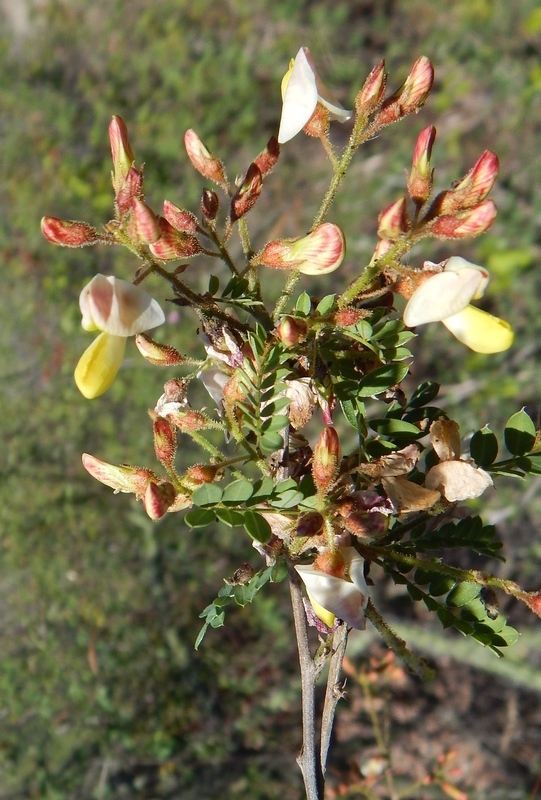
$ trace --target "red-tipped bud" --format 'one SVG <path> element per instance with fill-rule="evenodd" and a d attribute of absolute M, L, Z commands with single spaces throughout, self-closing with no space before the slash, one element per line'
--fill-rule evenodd
<path fill-rule="evenodd" d="M 175 378 L 168 381 L 164 384 L 164 397 L 166 402 L 174 402 L 185 403 L 187 392 L 187 383 L 184 379 Z"/>
<path fill-rule="evenodd" d="M 355 325 L 362 319 L 367 317 L 370 313 L 365 310 L 352 308 L 345 308 L 336 312 L 333 316 L 333 323 L 339 327 L 349 327 Z"/>
<path fill-rule="evenodd" d="M 314 569 L 334 576 L 343 579 L 347 577 L 347 564 L 342 554 L 337 550 L 331 552 L 327 550 L 318 554 L 318 555 L 314 561 Z"/>
<path fill-rule="evenodd" d="M 171 466 L 175 458 L 177 447 L 177 436 L 170 422 L 164 418 L 159 416 L 154 419 L 153 425 L 154 443 L 155 452 L 157 459 L 161 461 L 165 466 Z"/>
<path fill-rule="evenodd" d="M 408 114 L 418 110 L 424 105 L 432 87 L 434 78 L 434 69 L 429 59 L 423 56 L 418 59 L 413 66 L 411 71 L 403 85 L 391 96 L 384 102 L 376 118 L 378 128 L 396 121 Z"/>
<path fill-rule="evenodd" d="M 211 421 L 203 414 L 197 411 L 186 410 L 188 411 L 178 411 L 167 415 L 168 420 L 178 429 L 185 432 L 202 430 L 211 426 Z"/>
<path fill-rule="evenodd" d="M 59 246 L 72 247 L 80 247 L 94 244 L 100 240 L 99 234 L 98 236 L 96 229 L 86 223 L 77 221 L 62 220 L 54 217 L 50 217 L 44 216 L 41 221 L 41 230 L 45 238 L 50 242 Z"/>
<path fill-rule="evenodd" d="M 231 201 L 230 217 L 233 222 L 244 216 L 253 206 L 257 200 L 262 190 L 262 175 L 258 166 L 253 162 L 249 168 L 245 177 Z"/>
<path fill-rule="evenodd" d="M 286 316 L 280 322 L 276 330 L 277 337 L 285 347 L 293 347 L 305 338 L 308 330 L 308 326 L 304 320 L 297 318 Z"/>
<path fill-rule="evenodd" d="M 194 465 L 186 471 L 182 477 L 182 481 L 187 485 L 194 488 L 203 484 L 212 483 L 215 481 L 220 470 L 220 466 L 208 465 Z"/>
<path fill-rule="evenodd" d="M 164 482 L 159 484 L 153 483 L 149 483 L 142 499 L 145 510 L 150 519 L 157 520 L 164 516 L 168 512 L 175 502 L 177 498 L 175 489 L 171 483 Z"/>
<path fill-rule="evenodd" d="M 159 219 L 149 206 L 137 197 L 132 199 L 133 218 L 131 227 L 134 239 L 143 244 L 151 244 L 155 242 L 160 238 L 161 234 Z"/>
<path fill-rule="evenodd" d="M 486 150 L 480 157 L 472 168 L 452 189 L 442 193 L 437 197 L 434 205 L 437 212 L 441 214 L 447 214 L 472 208 L 483 200 L 492 188 L 497 177 L 499 168 L 498 157 L 491 151 Z"/>
<path fill-rule="evenodd" d="M 269 140 L 265 149 L 258 155 L 254 161 L 255 164 L 259 169 L 263 178 L 264 177 L 271 172 L 277 161 L 280 153 L 280 146 L 276 137 L 272 136 Z"/>
<path fill-rule="evenodd" d="M 320 139 L 328 138 L 331 118 L 331 115 L 329 111 L 325 106 L 318 102 L 313 114 L 303 128 L 304 133 L 309 136 Z"/>
<path fill-rule="evenodd" d="M 133 493 L 139 498 L 143 496 L 147 488 L 149 481 L 157 480 L 156 475 L 148 469 L 128 466 L 116 466 L 103 461 L 89 454 L 84 453 L 82 457 L 82 462 L 84 467 L 92 477 L 111 488 L 116 492 Z"/>
<path fill-rule="evenodd" d="M 465 212 L 447 216 L 440 216 L 429 225 L 430 234 L 437 238 L 446 239 L 462 239 L 477 236 L 489 229 L 496 217 L 498 211 L 492 200 L 485 200 Z"/>
<path fill-rule="evenodd" d="M 314 448 L 312 462 L 312 473 L 315 485 L 319 493 L 325 493 L 334 482 L 338 474 L 340 466 L 341 452 L 338 436 L 335 429 L 331 427 L 325 427 L 321 433 L 318 441 Z"/>
<path fill-rule="evenodd" d="M 186 359 L 172 346 L 159 343 L 149 337 L 145 334 L 141 333 L 136 335 L 135 340 L 136 345 L 143 357 L 151 363 L 160 366 L 176 366 L 184 363 Z"/>
<path fill-rule="evenodd" d="M 202 213 L 207 220 L 212 221 L 215 219 L 218 213 L 220 205 L 218 195 L 212 190 L 204 189 L 202 193 L 201 202 L 201 209 Z"/>
<path fill-rule="evenodd" d="M 174 229 L 181 232 L 196 234 L 199 228 L 197 220 L 194 214 L 184 209 L 180 209 L 168 200 L 165 200 L 163 204 L 163 216 Z"/>
<path fill-rule="evenodd" d="M 392 241 L 401 238 L 403 234 L 409 230 L 410 225 L 407 213 L 407 202 L 404 196 L 390 205 L 379 214 L 378 221 L 378 228 L 377 233 L 380 238 Z"/>
<path fill-rule="evenodd" d="M 301 516 L 298 521 L 296 531 L 297 536 L 305 538 L 306 537 L 310 537 L 318 535 L 322 532 L 324 524 L 324 519 L 320 513 L 313 511 L 315 512 L 309 512 Z"/>
<path fill-rule="evenodd" d="M 432 150 L 436 135 L 436 128 L 433 126 L 429 126 L 422 130 L 417 139 L 412 160 L 412 168 L 407 183 L 407 187 L 409 195 L 417 204 L 422 205 L 428 198 L 432 190 L 433 180 L 433 171 L 430 166 L 430 162 Z"/>
<path fill-rule="evenodd" d="M 514 596 L 518 599 L 522 601 L 531 611 L 541 618 L 541 591 L 533 592 L 527 592 L 519 591 Z"/>
<path fill-rule="evenodd" d="M 380 538 L 387 532 L 389 523 L 389 517 L 383 513 L 377 512 L 369 512 L 353 511 L 344 521 L 344 527 L 348 532 L 361 539 L 370 540 L 374 540 Z"/>
<path fill-rule="evenodd" d="M 109 128 L 109 135 L 113 166 L 112 182 L 116 195 L 121 190 L 129 171 L 132 167 L 134 160 L 134 156 L 129 141 L 127 128 L 124 122 L 120 116 L 113 116 Z"/>
<path fill-rule="evenodd" d="M 355 103 L 355 107 L 358 114 L 365 117 L 369 116 L 381 104 L 385 92 L 387 77 L 385 70 L 385 62 L 383 59 L 378 65 L 373 68 L 356 98 Z"/>
<path fill-rule="evenodd" d="M 345 240 L 341 229 L 333 223 L 323 223 L 301 239 L 283 240 L 276 240 L 268 243 L 251 261 L 251 266 L 265 266 L 277 269 L 296 269 L 305 274 L 313 275 L 324 274 L 331 272 L 338 268 L 342 262 L 345 255 Z"/>
<path fill-rule="evenodd" d="M 196 170 L 206 178 L 226 188 L 227 188 L 227 180 L 222 162 L 211 153 L 203 144 L 196 133 L 191 129 L 186 132 L 184 139 L 185 147 L 189 158 Z"/>
<path fill-rule="evenodd" d="M 143 193 L 143 178 L 142 173 L 132 167 L 125 178 L 116 194 L 115 200 L 116 206 L 121 217 L 127 212 L 132 209 L 132 203 L 134 198 L 141 198 Z"/>
<path fill-rule="evenodd" d="M 164 261 L 175 260 L 181 258 L 189 258 L 201 252 L 201 247 L 197 239 L 194 235 L 175 230 L 169 222 L 164 218 L 160 216 L 159 221 L 161 233 L 161 237 L 154 243 L 150 245 L 150 249 L 157 258 Z"/>

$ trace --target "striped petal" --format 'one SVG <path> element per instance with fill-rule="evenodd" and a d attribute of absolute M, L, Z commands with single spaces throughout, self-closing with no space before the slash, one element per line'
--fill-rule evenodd
<path fill-rule="evenodd" d="M 157 302 L 142 289 L 129 282 L 109 276 L 98 274 L 82 290 L 79 301 L 82 317 L 82 327 L 87 330 L 99 330 L 118 337 L 131 336 L 162 324 L 165 320 L 165 315 Z"/>

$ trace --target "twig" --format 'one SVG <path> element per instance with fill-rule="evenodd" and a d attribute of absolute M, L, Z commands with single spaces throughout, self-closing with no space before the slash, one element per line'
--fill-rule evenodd
<path fill-rule="evenodd" d="M 346 623 L 341 623 L 334 633 L 332 647 L 332 653 L 330 661 L 322 719 L 320 749 L 320 761 L 322 774 L 325 775 L 330 742 L 337 705 L 342 696 L 342 692 L 339 683 L 341 668 L 347 644 L 348 632 Z"/>

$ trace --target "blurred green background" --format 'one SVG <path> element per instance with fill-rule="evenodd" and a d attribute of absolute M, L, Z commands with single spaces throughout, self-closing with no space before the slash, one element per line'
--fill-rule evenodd
<path fill-rule="evenodd" d="M 501 176 L 493 195 L 501 212 L 490 233 L 472 242 L 426 244 L 411 256 L 413 264 L 459 254 L 490 268 L 493 278 L 484 307 L 512 321 L 518 338 L 511 352 L 487 358 L 466 353 L 441 326 L 429 326 L 416 340 L 416 381 L 427 378 L 445 383 L 445 406 L 461 423 L 463 436 L 489 421 L 496 432 L 509 415 L 524 405 L 538 422 L 540 403 L 539 341 L 541 178 L 541 8 L 536 0 L 431 2 L 427 0 L 222 0 L 4 0 L 0 4 L 0 128 L 1 374 L 0 550 L 0 799 L 214 798 L 295 800 L 303 795 L 295 759 L 299 746 L 299 685 L 285 586 L 273 586 L 251 607 L 230 614 L 227 627 L 210 633 L 198 653 L 193 650 L 201 610 L 244 559 L 259 564 L 249 545 L 229 530 L 189 532 L 176 514 L 153 524 L 131 497 L 113 495 L 83 472 L 79 453 L 86 451 L 112 462 L 154 465 L 148 414 L 170 373 L 147 367 L 132 349 L 113 390 L 95 402 L 84 402 L 72 383 L 73 366 L 90 339 L 81 329 L 76 297 L 96 271 L 131 277 L 134 259 L 114 249 L 60 250 L 42 240 L 38 221 L 45 214 L 103 224 L 112 214 L 107 127 L 112 114 L 120 114 L 128 125 L 137 163 L 145 161 L 147 200 L 158 210 L 164 198 L 197 212 L 202 185 L 182 149 L 183 132 L 191 126 L 226 163 L 231 176 L 243 171 L 277 129 L 280 111 L 279 83 L 289 59 L 303 43 L 311 48 L 324 79 L 348 107 L 372 66 L 385 57 L 392 87 L 398 87 L 419 54 L 427 55 L 437 67 L 433 95 L 425 109 L 366 145 L 355 161 L 332 215 L 348 234 L 348 263 L 336 278 L 344 283 L 366 263 L 374 247 L 377 211 L 401 195 L 417 132 L 430 123 L 439 129 L 433 158 L 438 189 L 461 177 L 485 148 L 495 149 L 501 159 Z M 397 791 L 430 771 L 441 753 L 457 748 L 458 782 L 474 798 L 535 798 L 540 776 L 540 630 L 519 608 L 503 607 L 525 633 L 515 655 L 496 676 L 491 654 L 475 664 L 468 648 L 452 661 L 461 643 L 436 632 L 423 640 L 427 622 L 397 591 L 382 585 L 377 603 L 409 628 L 409 640 L 435 662 L 440 677 L 428 688 L 401 674 L 370 688 L 351 676 L 331 759 L 330 796 L 359 797 L 360 761 L 377 748 L 373 709 L 393 747 Z M 271 236 L 304 233 L 327 183 L 328 167 L 317 143 L 300 136 L 287 145 L 251 222 L 255 247 Z M 538 589 L 541 558 L 539 481 L 524 485 L 509 483 L 485 499 L 489 520 L 499 521 L 508 562 L 490 568 Z M 181 324 L 172 317 L 162 336 L 184 350 L 191 348 L 196 320 L 185 312 Z M 350 659 L 358 670 L 383 652 L 369 635 L 355 640 Z M 445 797 L 435 784 L 400 797 Z M 208 265 L 201 260 L 189 274 L 204 281 Z M 391 797 L 384 785 L 369 796 Z"/>

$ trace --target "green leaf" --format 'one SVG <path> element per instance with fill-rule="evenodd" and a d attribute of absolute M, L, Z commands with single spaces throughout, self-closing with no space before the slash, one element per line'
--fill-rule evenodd
<path fill-rule="evenodd" d="M 316 309 L 316 313 L 322 316 L 328 314 L 333 308 L 336 296 L 335 294 L 331 294 L 322 298 L 318 305 Z"/>
<path fill-rule="evenodd" d="M 218 519 L 229 527 L 234 527 L 243 526 L 244 522 L 244 513 L 235 509 L 221 508 L 216 508 L 216 516 Z"/>
<path fill-rule="evenodd" d="M 359 397 L 368 397 L 378 394 L 399 383 L 405 378 L 410 368 L 406 365 L 394 363 L 378 367 L 362 378 L 357 385 L 356 394 Z"/>
<path fill-rule="evenodd" d="M 439 575 L 431 580 L 428 588 L 428 592 L 431 596 L 436 597 L 446 594 L 452 589 L 456 582 L 454 579 L 444 575 Z"/>
<path fill-rule="evenodd" d="M 416 437 L 424 435 L 424 431 L 420 431 L 418 427 L 410 423 L 400 419 L 388 418 L 376 419 L 369 422 L 370 427 L 380 435 L 392 437 L 393 436 L 403 436 Z"/>
<path fill-rule="evenodd" d="M 209 279 L 208 291 L 211 295 L 215 295 L 219 290 L 220 283 L 218 278 L 214 275 L 211 275 Z"/>
<path fill-rule="evenodd" d="M 253 484 L 253 492 L 250 501 L 250 505 L 254 502 L 262 502 L 270 496 L 274 489 L 274 483 L 270 477 L 264 477 Z"/>
<path fill-rule="evenodd" d="M 478 466 L 483 467 L 489 467 L 495 460 L 498 454 L 498 445 L 497 438 L 493 432 L 486 426 L 474 433 L 470 442 L 470 452 L 471 456 Z"/>
<path fill-rule="evenodd" d="M 215 484 L 203 484 L 194 491 L 192 498 L 194 505 L 199 506 L 212 506 L 220 502 L 223 493 L 221 488 Z"/>
<path fill-rule="evenodd" d="M 196 508 L 189 511 L 184 518 L 185 523 L 191 528 L 200 528 L 205 527 L 215 521 L 215 512 L 209 509 Z"/>
<path fill-rule="evenodd" d="M 289 417 L 282 415 L 277 415 L 267 418 L 262 424 L 261 429 L 264 434 L 282 431 L 288 426 L 289 422 Z"/>
<path fill-rule="evenodd" d="M 199 632 L 194 645 L 194 649 L 197 651 L 206 633 L 210 623 L 206 622 L 205 623 Z"/>
<path fill-rule="evenodd" d="M 475 599 L 479 595 L 480 589 L 478 585 L 472 582 L 461 582 L 450 592 L 446 599 L 446 605 L 454 607 L 461 607 Z"/>
<path fill-rule="evenodd" d="M 340 400 L 340 404 L 344 415 L 348 423 L 356 430 L 358 429 L 358 414 L 360 413 L 356 401 L 349 398 L 347 399 Z"/>
<path fill-rule="evenodd" d="M 534 447 L 536 430 L 533 422 L 529 415 L 523 409 L 511 416 L 506 425 L 504 433 L 505 444 L 507 448 L 512 455 L 522 455 L 529 452 Z"/>
<path fill-rule="evenodd" d="M 290 405 L 290 399 L 286 397 L 280 397 L 267 404 L 262 411 L 262 416 L 266 417 L 277 414 L 285 408 Z"/>
<path fill-rule="evenodd" d="M 263 544 L 270 540 L 272 533 L 269 523 L 259 514 L 250 510 L 245 512 L 244 517 L 244 527 L 247 533 L 255 540 Z"/>
<path fill-rule="evenodd" d="M 251 496 L 253 492 L 253 487 L 252 483 L 246 480 L 241 479 L 233 482 L 226 486 L 223 492 L 222 501 L 224 503 L 241 504 L 247 501 Z"/>
<path fill-rule="evenodd" d="M 304 496 L 300 491 L 291 489 L 282 493 L 275 498 L 272 499 L 272 503 L 273 507 L 281 509 L 286 509 L 295 507 L 304 500 Z"/>
<path fill-rule="evenodd" d="M 295 311 L 304 316 L 308 316 L 311 310 L 311 299 L 309 295 L 304 291 L 297 299 L 295 307 Z"/>
<path fill-rule="evenodd" d="M 412 408 L 420 407 L 428 404 L 438 395 L 440 388 L 440 384 L 432 381 L 428 381 L 419 385 L 414 392 L 408 405 Z"/>
<path fill-rule="evenodd" d="M 271 454 L 283 447 L 283 439 L 281 435 L 277 433 L 267 433 L 261 439 L 259 443 L 261 449 L 263 453 L 267 454 Z"/>

